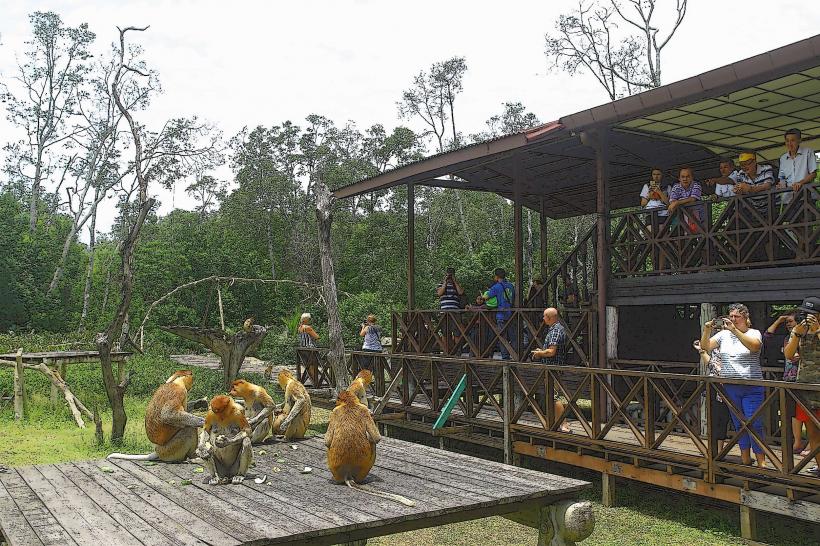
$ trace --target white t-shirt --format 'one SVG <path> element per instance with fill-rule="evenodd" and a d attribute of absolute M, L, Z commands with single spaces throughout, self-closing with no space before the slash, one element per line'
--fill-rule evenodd
<path fill-rule="evenodd" d="M 763 379 L 760 361 L 760 351 L 753 353 L 729 330 L 722 330 L 711 338 L 718 343 L 721 365 L 720 376 L 726 378 L 757 379 Z M 746 334 L 762 342 L 762 336 L 760 331 L 755 329 L 748 329 Z"/>
<path fill-rule="evenodd" d="M 734 184 L 715 184 L 715 194 L 719 197 L 731 197 L 736 195 L 734 189 Z M 729 176 L 729 178 L 736 182 L 737 175 L 737 171 L 733 171 Z"/>
<path fill-rule="evenodd" d="M 665 210 L 658 211 L 658 216 L 667 216 L 668 212 L 666 209 L 666 204 L 662 200 L 656 199 L 649 199 L 650 189 L 648 183 L 643 185 L 640 195 L 641 199 L 648 199 L 647 204 L 643 207 L 647 210 L 658 208 L 662 208 Z M 668 197 L 671 190 L 671 186 L 669 186 L 664 190 Z"/>

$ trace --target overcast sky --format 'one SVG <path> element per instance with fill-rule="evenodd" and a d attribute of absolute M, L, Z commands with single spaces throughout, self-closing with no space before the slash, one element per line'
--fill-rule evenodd
<path fill-rule="evenodd" d="M 456 108 L 458 126 L 465 133 L 478 132 L 488 117 L 499 112 L 504 101 L 520 101 L 544 122 L 608 101 L 608 97 L 590 75 L 570 77 L 548 71 L 544 51 L 544 33 L 553 29 L 558 14 L 568 12 L 578 3 L 569 0 L 528 2 L 417 0 L 413 2 L 368 1 L 158 1 L 37 1 L 0 0 L 0 78 L 12 77 L 31 32 L 27 14 L 36 10 L 57 12 L 69 26 L 87 22 L 97 35 L 95 50 L 102 52 L 117 36 L 116 26 L 151 26 L 146 33 L 130 35 L 143 46 L 148 64 L 159 72 L 165 93 L 154 101 L 149 112 L 139 114 L 140 122 L 155 126 L 168 117 L 197 114 L 217 124 L 228 138 L 245 126 L 278 124 L 287 119 L 300 123 L 309 113 L 321 113 L 340 125 L 351 119 L 362 129 L 378 122 L 389 128 L 399 123 L 396 102 L 416 72 L 455 55 L 466 56 L 468 70 Z M 777 2 L 690 0 L 688 14 L 678 33 L 663 52 L 663 83 L 670 83 L 816 34 L 820 28 L 820 11 L 812 2 L 783 0 Z M 194 202 L 183 193 L 187 182 L 176 185 L 176 195 L 158 191 L 164 214 L 174 205 L 191 209 Z M 0 144 L 19 138 L 4 120 L 0 122 Z M 670 15 L 674 0 L 659 0 Z M 100 222 L 107 229 L 112 214 Z M 660 28 L 668 28 L 668 22 L 659 19 Z"/>

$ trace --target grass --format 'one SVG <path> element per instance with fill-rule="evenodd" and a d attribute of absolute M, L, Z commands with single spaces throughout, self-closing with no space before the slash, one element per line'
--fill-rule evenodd
<path fill-rule="evenodd" d="M 50 389 L 47 379 L 37 372 L 26 372 L 27 388 L 31 398 L 28 417 L 20 424 L 14 423 L 12 403 L 0 405 L 0 465 L 14 466 L 100 458 L 114 450 L 135 453 L 150 452 L 151 445 L 144 436 L 143 419 L 145 406 L 157 385 L 164 381 L 179 365 L 162 356 L 133 356 L 129 363 L 134 375 L 125 400 L 128 422 L 124 444 L 114 447 L 107 441 L 101 445 L 96 444 L 92 426 L 84 430 L 77 428 L 65 403 L 51 409 L 48 398 Z M 549 472 L 590 480 L 594 487 L 582 496 L 593 503 L 597 523 L 594 533 L 583 545 L 741 545 L 738 510 L 735 506 L 709 504 L 697 497 L 656 489 L 633 482 L 618 481 L 617 508 L 605 508 L 600 504 L 601 484 L 597 474 L 566 466 L 546 466 Z M 537 538 L 536 531 L 499 517 L 483 519 L 371 539 L 369 544 L 396 545 L 461 545 L 486 543 L 490 537 L 495 546 L 534 544 Z M 757 518 L 761 539 L 767 543 L 786 546 L 817 544 L 820 536 L 820 526 L 767 514 L 760 514 Z M 106 432 L 110 429 L 110 412 L 103 411 L 107 406 L 98 365 L 76 365 L 69 368 L 68 382 L 75 394 L 90 407 L 99 406 Z M 208 397 L 223 391 L 221 372 L 196 368 L 191 398 Z M 315 407 L 309 435 L 325 432 L 328 412 Z M 12 371 L 0 367 L 0 393 L 12 393 Z M 264 382 L 260 376 L 248 373 L 245 378 L 257 382 Z M 276 397 L 281 394 L 276 388 L 269 391 Z M 531 464 L 543 467 L 546 463 L 540 460 Z"/>

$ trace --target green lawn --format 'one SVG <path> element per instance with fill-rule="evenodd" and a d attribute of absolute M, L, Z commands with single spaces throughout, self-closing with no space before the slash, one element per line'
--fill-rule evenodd
<path fill-rule="evenodd" d="M 619 482 L 617 494 L 618 508 L 604 508 L 600 503 L 600 482 L 595 475 L 568 466 L 551 470 L 566 475 L 572 474 L 593 481 L 593 488 L 582 497 L 593 502 L 597 521 L 594 533 L 583 545 L 741 545 L 738 510 L 732 506 L 707 504 L 703 499 L 656 489 L 625 481 Z M 0 409 L 0 464 L 10 466 L 99 458 L 115 449 L 107 442 L 96 446 L 92 424 L 85 430 L 78 430 L 65 403 L 51 409 L 48 399 L 49 383 L 40 373 L 27 371 L 27 387 L 31 397 L 28 418 L 21 424 L 14 423 L 11 403 L 5 403 Z M 371 544 L 410 545 L 468 545 L 492 543 L 496 546 L 536 543 L 536 531 L 501 518 L 481 520 L 410 532 L 371 540 Z M 126 407 L 129 418 L 124 445 L 116 447 L 117 451 L 148 452 L 152 448 L 144 436 L 142 420 L 145 404 L 158 384 L 164 381 L 179 366 L 166 358 L 155 356 L 135 356 L 129 361 L 134 374 L 126 399 Z M 820 543 L 820 526 L 762 513 L 758 518 L 761 539 L 769 544 L 806 545 Z M 110 426 L 110 413 L 104 411 L 106 403 L 98 366 L 79 365 L 69 368 L 68 383 L 79 398 L 90 407 L 99 406 L 107 435 Z M 213 371 L 196 369 L 191 399 L 222 392 L 221 373 Z M 328 412 L 315 408 L 310 434 L 324 432 Z M 0 368 L 0 394 L 12 393 L 12 374 L 9 368 Z M 249 375 L 251 381 L 262 381 L 259 376 Z M 271 389 L 273 395 L 278 396 L 278 389 Z"/>

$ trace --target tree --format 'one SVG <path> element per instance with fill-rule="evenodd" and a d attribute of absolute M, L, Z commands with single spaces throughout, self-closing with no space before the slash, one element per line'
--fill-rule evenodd
<path fill-rule="evenodd" d="M 560 68 L 570 74 L 589 72 L 606 91 L 611 100 L 661 85 L 661 52 L 675 34 L 686 14 L 687 0 L 676 0 L 674 20 L 671 24 L 671 30 L 663 36 L 659 36 L 660 30 L 654 22 L 658 0 L 626 0 L 627 7 L 622 6 L 618 0 L 611 0 L 604 4 L 579 2 L 577 9 L 568 15 L 560 15 L 555 24 L 555 33 L 545 35 L 546 55 L 553 68 Z M 622 25 L 636 27 L 638 35 L 621 32 L 615 15 Z"/>
<path fill-rule="evenodd" d="M 198 173 L 195 178 L 195 181 L 186 187 L 185 191 L 199 203 L 195 209 L 203 217 L 216 208 L 218 208 L 219 203 L 224 200 L 227 194 L 227 185 L 224 181 L 220 181 L 209 175 Z"/>
<path fill-rule="evenodd" d="M 32 26 L 33 38 L 28 44 L 31 48 L 26 53 L 27 61 L 19 66 L 19 74 L 14 78 L 21 89 L 16 95 L 4 84 L 2 98 L 7 105 L 8 118 L 11 123 L 25 130 L 26 139 L 6 149 L 13 155 L 8 169 L 30 184 L 29 219 L 29 231 L 33 234 L 36 228 L 41 187 L 53 169 L 50 156 L 51 149 L 84 129 L 66 127 L 68 121 L 75 113 L 80 96 L 80 90 L 88 69 L 86 61 L 90 58 L 88 47 L 96 37 L 84 23 L 75 28 L 65 26 L 57 13 L 36 11 L 29 18 Z"/>

